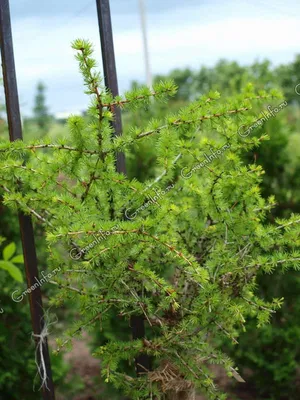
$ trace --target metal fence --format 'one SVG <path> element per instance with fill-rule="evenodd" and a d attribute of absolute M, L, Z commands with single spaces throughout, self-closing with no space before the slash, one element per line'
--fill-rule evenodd
<path fill-rule="evenodd" d="M 9 0 L 0 0 L 0 41 L 5 95 L 10 141 L 23 139 L 15 66 L 12 34 L 10 13 Z M 96 0 L 102 55 L 105 84 L 114 96 L 118 96 L 118 86 L 112 30 L 111 16 L 109 0 Z M 19 221 L 22 243 L 27 284 L 29 289 L 38 279 L 38 264 L 34 236 L 34 231 L 31 217 L 19 211 Z M 40 338 L 44 327 L 44 313 L 42 301 L 42 294 L 39 286 L 38 288 L 29 294 L 30 309 L 32 325 L 36 348 L 41 344 Z M 55 395 L 47 339 L 42 341 L 42 355 L 38 351 L 39 363 L 42 357 L 45 364 L 44 368 L 47 375 L 47 379 L 46 383 L 42 388 L 42 398 L 45 400 L 55 400 Z M 131 316 L 131 326 L 133 339 L 143 338 L 145 334 L 144 318 L 141 315 Z M 135 361 L 137 373 L 143 372 L 150 369 L 150 364 L 148 356 L 143 354 L 138 356 Z M 115 135 L 122 135 L 122 129 L 121 112 L 119 108 L 114 108 L 114 113 L 113 130 Z M 123 153 L 119 153 L 117 156 L 116 168 L 118 172 L 126 174 L 125 158 Z"/>

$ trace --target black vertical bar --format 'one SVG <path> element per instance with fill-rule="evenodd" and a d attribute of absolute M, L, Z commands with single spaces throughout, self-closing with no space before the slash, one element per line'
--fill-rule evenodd
<path fill-rule="evenodd" d="M 104 72 L 105 84 L 114 96 L 118 96 L 118 86 L 113 37 L 111 17 L 110 6 L 109 0 L 96 0 L 102 53 L 103 68 Z M 137 316 L 132 316 L 130 321 L 132 329 L 132 333 L 133 339 L 141 339 L 145 337 L 145 332 L 144 317 L 141 315 Z M 137 373 L 145 373 L 146 370 L 150 370 L 150 361 L 148 355 L 142 354 L 135 358 L 136 369 Z M 122 135 L 122 125 L 120 108 L 116 107 L 114 110 L 115 118 L 113 124 L 115 135 L 119 136 Z M 123 153 L 119 153 L 117 157 L 117 171 L 126 174 L 125 158 Z"/>
<path fill-rule="evenodd" d="M 22 128 L 19 104 L 15 66 L 11 25 L 9 4 L 9 0 L 0 0 L 0 40 L 2 64 L 8 122 L 10 141 L 22 140 Z M 30 217 L 19 211 L 19 223 L 20 227 L 27 281 L 28 288 L 34 285 L 38 280 L 38 272 L 36 252 L 33 227 L 32 222 Z M 30 308 L 33 331 L 35 335 L 40 335 L 44 326 L 44 321 L 42 299 L 40 286 L 29 294 Z M 45 387 L 42 388 L 42 396 L 44 400 L 55 400 L 55 398 L 47 339 L 45 339 L 43 347 L 43 355 L 46 367 L 47 377 L 48 377 L 47 384 L 48 389 Z M 35 338 L 36 345 L 40 339 Z"/>
<path fill-rule="evenodd" d="M 132 336 L 133 340 L 146 338 L 145 337 L 145 330 L 144 319 L 143 315 L 133 315 L 132 317 L 131 315 L 130 323 L 132 331 Z M 138 374 L 143 373 L 144 375 L 146 371 L 150 371 L 151 367 L 150 363 L 150 359 L 148 355 L 143 353 L 141 353 L 135 358 L 135 362 L 136 372 Z"/>
<path fill-rule="evenodd" d="M 110 90 L 113 96 L 117 96 L 119 94 L 118 89 L 118 84 L 115 57 L 112 28 L 110 8 L 109 0 L 96 0 L 97 5 L 98 19 L 102 53 L 102 58 L 105 82 L 106 87 Z M 117 137 L 122 135 L 122 124 L 120 108 L 116 107 L 114 110 L 115 117 L 112 123 L 114 129 L 114 133 Z M 119 153 L 117 156 L 117 171 L 126 174 L 125 157 L 123 153 Z"/>

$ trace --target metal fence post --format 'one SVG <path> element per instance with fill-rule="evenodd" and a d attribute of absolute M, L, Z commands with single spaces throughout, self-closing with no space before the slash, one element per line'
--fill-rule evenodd
<path fill-rule="evenodd" d="M 118 86 L 113 37 L 111 17 L 110 6 L 109 0 L 96 0 L 101 44 L 104 75 L 106 88 L 109 88 L 114 97 L 118 95 Z M 132 330 L 133 339 L 141 339 L 145 337 L 145 331 L 144 318 L 141 314 L 137 316 L 132 316 L 130 321 Z M 135 361 L 137 373 L 145 373 L 145 370 L 150 370 L 150 361 L 148 355 L 142 354 L 137 356 Z M 122 135 L 122 125 L 120 108 L 116 107 L 114 110 L 115 118 L 112 124 L 113 126 L 115 135 Z M 119 153 L 117 156 L 117 171 L 121 173 L 126 174 L 125 158 L 123 153 Z"/>
<path fill-rule="evenodd" d="M 22 140 L 22 128 L 19 103 L 16 76 L 11 25 L 9 4 L 9 0 L 0 0 L 0 40 L 2 63 L 6 103 L 10 141 L 14 141 L 18 139 Z M 19 220 L 23 250 L 27 282 L 28 288 L 36 284 L 38 277 L 38 272 L 36 251 L 34 239 L 34 233 L 31 218 L 23 213 L 19 211 Z M 29 293 L 30 308 L 33 331 L 35 335 L 40 335 L 44 326 L 44 317 L 40 287 Z M 47 339 L 43 345 L 43 355 L 48 379 L 47 384 L 48 389 L 44 386 L 42 389 L 42 396 L 44 400 L 55 400 L 54 390 Z M 39 340 L 36 339 L 36 346 Z"/>
<path fill-rule="evenodd" d="M 102 58 L 105 83 L 106 87 L 110 90 L 113 96 L 117 96 L 119 94 L 118 89 L 118 84 L 115 57 L 110 10 L 109 0 L 96 0 L 97 5 L 98 19 L 102 53 Z M 120 108 L 116 107 L 114 110 L 115 119 L 112 123 L 114 130 L 114 134 L 118 136 L 122 135 L 122 124 Z M 117 156 L 117 171 L 126 174 L 125 157 L 123 153 L 119 153 Z"/>

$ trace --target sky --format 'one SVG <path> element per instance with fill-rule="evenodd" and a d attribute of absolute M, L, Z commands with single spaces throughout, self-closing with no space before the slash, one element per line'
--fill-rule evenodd
<path fill-rule="evenodd" d="M 244 65 L 259 60 L 269 59 L 276 65 L 292 61 L 300 49 L 299 41 L 300 33 L 300 0 L 226 0 L 144 0 L 147 12 L 147 24 L 152 74 L 167 73 L 173 69 L 189 67 L 197 70 L 203 65 L 212 66 L 221 58 L 237 61 Z M 85 38 L 91 40 L 95 47 L 95 57 L 101 70 L 101 53 L 95 0 L 10 0 L 15 55 L 21 110 L 23 115 L 31 115 L 37 82 L 42 80 L 47 88 L 47 102 L 51 113 L 64 112 L 74 113 L 86 109 L 90 99 L 84 94 L 82 81 L 70 42 L 77 38 Z M 127 90 L 134 79 L 145 83 L 145 72 L 138 0 L 110 0 L 111 7 L 117 67 L 120 92 Z"/>

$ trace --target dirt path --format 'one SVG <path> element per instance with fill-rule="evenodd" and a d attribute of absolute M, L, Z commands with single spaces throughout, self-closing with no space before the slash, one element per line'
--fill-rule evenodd
<path fill-rule="evenodd" d="M 80 376 L 85 387 L 82 391 L 82 393 L 75 396 L 68 400 L 96 400 L 96 392 L 98 392 L 98 396 L 97 399 L 99 399 L 99 388 L 95 390 L 95 384 L 94 380 L 97 379 L 100 381 L 100 361 L 96 359 L 91 355 L 90 350 L 88 344 L 89 339 L 87 334 L 84 333 L 82 339 L 78 340 L 73 340 L 73 347 L 72 351 L 65 354 L 65 359 L 71 366 L 70 375 Z M 56 400 L 66 400 L 63 396 L 58 396 Z"/>

